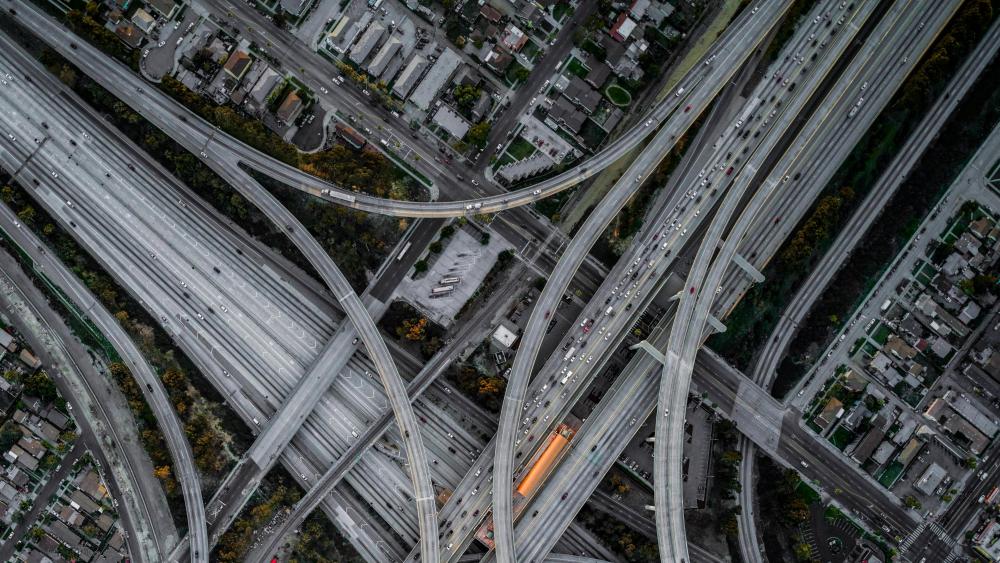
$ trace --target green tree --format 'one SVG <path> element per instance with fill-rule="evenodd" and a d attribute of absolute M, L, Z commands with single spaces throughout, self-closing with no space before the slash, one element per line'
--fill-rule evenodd
<path fill-rule="evenodd" d="M 43 371 L 39 371 L 27 376 L 24 380 L 24 393 L 41 399 L 46 402 L 51 402 L 56 398 L 57 392 L 54 384 L 50 377 Z"/>
<path fill-rule="evenodd" d="M 481 89 L 474 85 L 470 84 L 459 84 L 453 91 L 453 96 L 459 109 L 465 112 L 470 111 L 475 105 L 479 99 L 481 94 Z"/>
<path fill-rule="evenodd" d="M 795 556 L 798 561 L 811 561 L 812 557 L 812 551 L 810 545 L 807 543 L 799 541 L 801 542 L 796 543 L 793 548 Z"/>
<path fill-rule="evenodd" d="M 511 72 L 511 78 L 517 82 L 521 82 L 526 81 L 530 74 L 530 72 L 528 69 L 520 65 Z"/>
<path fill-rule="evenodd" d="M 464 141 L 474 146 L 481 148 L 485 147 L 492 127 L 492 123 L 484 120 L 470 128 L 464 137 Z"/>
<path fill-rule="evenodd" d="M 29 226 L 29 227 L 33 226 L 36 216 L 36 210 L 32 206 L 28 205 L 21 209 L 17 214 L 20 221 Z"/>
<path fill-rule="evenodd" d="M 427 271 L 429 266 L 426 260 L 419 260 L 414 263 L 414 268 L 416 273 L 422 273 Z"/>
<path fill-rule="evenodd" d="M 22 436 L 22 435 L 17 424 L 10 420 L 7 420 L 0 428 L 0 452 L 7 452 Z"/>

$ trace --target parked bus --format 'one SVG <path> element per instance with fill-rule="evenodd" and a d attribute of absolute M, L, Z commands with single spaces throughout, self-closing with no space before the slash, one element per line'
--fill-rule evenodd
<path fill-rule="evenodd" d="M 448 277 L 441 279 L 439 283 L 442 285 L 456 285 L 462 280 L 458 277 Z"/>
<path fill-rule="evenodd" d="M 438 297 L 443 296 L 449 294 L 454 291 L 454 286 L 450 285 L 445 286 L 440 286 L 436 287 L 431 290 L 431 297 Z"/>
<path fill-rule="evenodd" d="M 994 487 L 990 492 L 990 493 L 985 496 L 985 503 L 990 504 L 995 501 L 999 492 L 1000 494 L 1000 487 Z"/>

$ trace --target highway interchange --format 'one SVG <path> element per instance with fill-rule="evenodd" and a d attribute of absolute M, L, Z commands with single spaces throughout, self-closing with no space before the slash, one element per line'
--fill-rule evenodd
<path fill-rule="evenodd" d="M 603 366 L 603 358 L 617 347 L 635 315 L 643 310 L 662 283 L 669 266 L 680 254 L 680 247 L 699 231 L 700 213 L 715 206 L 717 189 L 725 198 L 722 210 L 715 212 L 725 218 L 736 211 L 756 174 L 775 158 L 771 153 L 798 116 L 794 104 L 804 104 L 812 91 L 820 87 L 826 72 L 806 74 L 805 66 L 829 69 L 875 6 L 869 2 L 858 2 L 858 8 L 843 15 L 849 16 L 844 32 L 816 48 L 824 33 L 820 17 L 815 22 L 820 39 L 804 38 L 809 29 L 801 25 L 797 37 L 784 52 L 795 55 L 777 63 L 775 69 L 742 111 L 735 127 L 716 144 L 714 154 L 707 155 L 702 169 L 695 178 L 693 168 L 669 196 L 674 206 L 665 205 L 631 250 L 624 256 L 578 319 L 580 332 L 571 334 L 566 345 L 546 362 L 541 372 L 552 375 L 537 377 L 529 397 L 528 379 L 537 355 L 546 322 L 596 238 L 682 133 L 700 115 L 775 21 L 787 5 L 774 2 L 746 10 L 743 15 L 750 24 L 734 25 L 719 40 L 720 45 L 739 45 L 742 49 L 718 48 L 705 65 L 698 65 L 681 83 L 676 96 L 669 96 L 649 113 L 650 117 L 589 161 L 547 182 L 503 195 L 463 201 L 419 203 L 390 201 L 339 192 L 336 187 L 321 183 L 230 139 L 220 143 L 221 133 L 201 151 L 202 158 L 226 179 L 236 184 L 293 237 L 333 291 L 337 304 L 325 302 L 323 314 L 304 312 L 293 304 L 298 300 L 314 304 L 323 298 L 302 295 L 308 291 L 298 286 L 288 298 L 291 284 L 270 272 L 262 275 L 241 252 L 235 254 L 222 245 L 213 246 L 213 237 L 228 238 L 225 227 L 204 219 L 215 231 L 188 217 L 190 208 L 160 179 L 146 173 L 144 180 L 160 192 L 140 192 L 122 180 L 123 175 L 143 174 L 100 143 L 83 121 L 51 122 L 44 126 L 27 116 L 51 112 L 58 103 L 65 103 L 66 97 L 37 92 L 5 90 L 3 94 L 10 107 L 25 108 L 22 115 L 12 111 L 3 117 L 22 142 L 11 139 L 0 152 L 9 168 L 19 168 L 22 180 L 41 179 L 47 185 L 36 190 L 49 211 L 105 262 L 105 266 L 116 274 L 147 306 L 162 312 L 160 318 L 177 339 L 185 341 L 188 349 L 213 359 L 203 364 L 229 367 L 212 370 L 216 385 L 231 392 L 231 403 L 246 420 L 281 420 L 273 426 L 263 425 L 264 440 L 255 444 L 251 454 L 259 469 L 272 462 L 291 438 L 292 430 L 278 432 L 287 428 L 318 432 L 300 412 L 318 411 L 316 417 L 323 417 L 323 403 L 316 392 L 345 378 L 332 379 L 346 363 L 355 368 L 354 376 L 363 381 L 362 392 L 337 397 L 341 402 L 326 412 L 330 424 L 369 399 L 362 396 L 373 388 L 371 370 L 378 372 L 387 391 L 373 391 L 373 396 L 383 397 L 382 403 L 353 418 L 354 445 L 338 444 L 341 455 L 326 459 L 311 449 L 309 462 L 304 461 L 301 432 L 283 456 L 294 467 L 339 467 L 332 480 L 337 483 L 352 469 L 331 461 L 341 459 L 344 452 L 356 455 L 387 428 L 386 397 L 404 431 L 396 431 L 397 443 L 402 443 L 410 456 L 414 490 L 429 490 L 432 475 L 424 472 L 431 466 L 422 450 L 415 417 L 409 405 L 414 398 L 413 385 L 406 390 L 384 343 L 374 327 L 371 313 L 335 269 L 302 226 L 239 168 L 240 162 L 311 193 L 338 202 L 348 196 L 352 207 L 391 215 L 445 217 L 507 209 L 543 198 L 592 176 L 639 143 L 660 126 L 651 141 L 570 242 L 554 270 L 528 324 L 511 376 L 498 436 L 500 440 L 495 465 L 473 463 L 444 481 L 460 480 L 450 501 L 441 509 L 441 535 L 436 534 L 438 517 L 434 516 L 433 494 L 418 495 L 413 520 L 417 522 L 418 533 L 407 523 L 411 536 L 421 538 L 419 551 L 410 552 L 411 559 L 419 553 L 441 553 L 442 559 L 457 560 L 478 524 L 488 513 L 490 501 L 486 492 L 495 492 L 497 559 L 512 561 L 516 544 L 518 560 L 538 560 L 545 557 L 575 513 L 565 501 L 570 492 L 586 501 L 585 487 L 561 494 L 556 482 L 565 473 L 579 477 L 587 463 L 594 463 L 585 455 L 567 457 L 552 480 L 529 506 L 538 513 L 560 518 L 560 527 L 541 527 L 524 521 L 515 531 L 510 501 L 516 459 L 531 460 L 534 444 L 564 418 L 569 408 Z M 821 143 L 843 143 L 864 131 L 862 118 L 872 120 L 958 4 L 942 4 L 934 10 L 921 10 L 911 2 L 895 3 L 881 24 L 880 40 L 865 45 L 848 74 L 856 92 L 870 89 L 862 105 L 851 93 L 824 103 L 825 117 L 805 126 L 812 127 L 809 138 L 783 157 L 765 182 L 771 191 L 757 192 L 724 242 L 722 236 L 729 220 L 716 220 L 709 226 L 703 242 L 678 300 L 679 311 L 670 330 L 675 335 L 664 342 L 667 326 L 662 327 L 656 347 L 668 346 L 663 377 L 646 377 L 640 381 L 622 377 L 616 383 L 616 392 L 608 394 L 574 440 L 574 451 L 590 444 L 604 452 L 601 463 L 617 458 L 614 448 L 623 446 L 634 431 L 633 427 L 649 413 L 656 386 L 660 383 L 658 427 L 657 458 L 672 461 L 657 464 L 657 484 L 679 483 L 680 453 L 677 438 L 683 426 L 683 406 L 695 359 L 718 293 L 727 297 L 741 295 L 747 279 L 729 264 L 736 254 L 766 263 L 787 232 L 813 200 L 804 189 L 791 199 L 781 188 L 792 174 L 807 175 L 802 181 L 833 171 L 801 168 L 801 162 L 810 162 Z M 168 100 L 142 101 L 154 94 L 143 91 L 131 73 L 97 55 L 84 59 L 66 46 L 71 39 L 61 27 L 52 27 L 53 36 L 63 38 L 55 46 L 68 56 L 75 56 L 88 73 L 102 75 L 104 85 L 118 87 L 120 96 L 189 149 L 213 134 L 210 127 L 191 114 L 183 121 L 167 115 L 178 108 Z M 678 561 L 688 560 L 679 500 L 679 486 L 656 493 L 661 552 Z M 358 359 L 347 360 L 357 325 L 374 367 L 368 369 Z M 93 178 L 91 182 L 75 182 L 56 172 L 66 166 L 78 166 Z M 655 370 L 647 353 L 633 359 L 637 366 L 629 371 L 645 375 Z M 775 219 L 755 210 L 791 204 L 792 213 Z M 260 373 L 254 374 L 256 361 L 269 365 L 280 377 L 276 384 Z M 156 229 L 156 224 L 169 225 L 163 232 L 175 229 L 179 236 L 150 237 L 142 233 Z M 37 26 L 54 25 L 19 7 L 19 15 Z M 918 26 L 920 32 L 904 38 L 888 32 L 894 24 L 907 30 Z M 832 22 L 841 16 L 834 1 L 818 6 L 817 13 L 833 11 Z M 486 445 L 470 445 L 470 450 L 482 450 L 482 459 L 493 451 L 493 443 Z M 782 77 L 798 78 L 800 88 L 793 94 Z M 283 409 L 289 395 L 299 397 L 298 409 Z M 105 187 L 100 172 L 109 183 L 127 188 L 120 193 Z M 825 122 L 830 115 L 840 118 L 839 127 L 827 127 Z M 398 484 L 403 486 L 407 472 L 397 466 Z M 9 63 L 20 69 L 30 62 L 5 54 L 16 58 Z M 412 491 L 398 499 L 408 506 L 413 502 Z M 346 308 L 350 322 L 334 312 L 334 308 Z M 138 252 L 129 241 L 143 241 L 145 249 Z M 28 140 L 39 137 L 46 141 L 33 148 Z M 854 121 L 842 119 L 856 104 L 859 111 L 850 114 Z M 446 356 L 428 374 L 444 369 Z M 369 427 L 362 440 L 356 433 L 360 426 Z M 457 515 L 459 503 L 466 498 L 463 515 Z M 99 226 L 111 226 L 112 233 L 99 232 Z M 448 442 L 439 438 L 425 438 L 428 443 Z M 491 489 L 492 474 L 510 477 L 494 481 Z M 265 319 L 261 312 L 273 309 L 272 317 Z M 315 388 L 306 386 L 315 372 Z M 451 435 L 446 421 L 440 433 Z M 186 250 L 177 247 L 180 240 L 191 247 Z M 266 296 L 258 292 L 258 287 L 268 287 Z M 731 181 L 740 188 L 722 188 Z M 805 61 L 813 51 L 821 56 Z M 220 283 L 219 277 L 228 278 L 233 283 Z M 643 418 L 623 416 L 632 411 Z M 213 319 L 225 316 L 224 326 Z M 310 468 L 315 479 L 322 473 Z M 757 249 L 747 254 L 744 245 Z M 330 364 L 336 356 L 344 362 Z M 371 424 L 380 415 L 384 422 Z M 378 490 L 378 484 L 369 482 L 369 487 Z M 9 44 L 8 53 L 19 50 Z M 901 53 L 909 53 L 896 65 Z M 309 481 L 305 468 L 301 479 Z M 181 213 L 165 214 L 167 208 Z M 719 286 L 719 291 L 701 291 Z M 723 251 L 714 255 L 721 242 Z M 722 155 L 727 152 L 748 157 Z M 223 274 L 220 268 L 234 270 Z M 825 184 L 816 181 L 816 189 Z M 298 455 L 298 462 L 288 460 Z M 635 311 L 625 314 L 636 304 Z"/>
<path fill-rule="evenodd" d="M 166 265 L 174 282 L 162 283 L 165 276 L 154 273 L 147 274 L 143 281 L 124 284 L 147 292 L 160 285 L 165 294 L 173 294 L 175 301 L 155 308 L 155 314 L 160 318 L 174 315 L 170 311 L 189 311 L 184 315 L 178 315 L 178 326 L 167 325 L 178 336 L 185 337 L 185 329 L 196 318 L 213 328 L 213 317 L 236 317 L 227 327 L 232 326 L 240 332 L 221 335 L 216 342 L 224 342 L 227 348 L 244 345 L 243 349 L 235 352 L 239 357 L 223 357 L 208 373 L 215 374 L 219 385 L 230 398 L 230 402 L 238 409 L 242 406 L 246 421 L 264 421 L 279 404 L 281 388 L 274 385 L 283 380 L 268 376 L 268 365 L 273 366 L 273 374 L 287 374 L 284 380 L 290 385 L 297 379 L 289 369 L 296 364 L 303 370 L 308 360 L 297 362 L 283 349 L 277 348 L 274 341 L 283 342 L 289 351 L 301 356 L 312 353 L 319 342 L 331 334 L 313 319 L 308 319 L 299 325 L 286 318 L 286 311 L 290 315 L 302 310 L 307 315 L 315 315 L 316 306 L 297 306 L 287 301 L 289 297 L 280 297 L 289 304 L 278 306 L 273 305 L 253 288 L 277 287 L 277 272 L 272 271 L 273 278 L 265 275 L 269 269 L 250 265 L 255 262 L 244 258 L 245 254 L 236 244 L 224 251 L 228 258 L 234 258 L 245 274 L 262 277 L 252 281 L 241 280 L 223 287 L 217 286 L 217 279 L 225 274 L 213 272 L 220 262 L 204 263 L 198 269 L 183 263 L 208 253 L 200 245 L 225 240 L 228 236 L 221 232 L 214 235 L 182 235 L 159 241 L 138 235 L 142 231 L 135 230 L 122 234 L 117 240 L 103 242 L 118 245 L 125 257 L 131 255 L 135 263 L 127 266 L 112 262 L 108 270 L 121 274 L 127 272 L 142 275 L 137 269 Z M 74 218 L 66 222 L 68 229 L 72 230 L 89 223 L 104 236 L 111 235 L 103 225 L 114 224 L 111 215 L 133 220 L 142 208 L 132 208 L 128 212 L 118 208 L 89 222 L 84 223 L 83 206 L 71 202 L 89 189 L 101 189 L 101 181 L 94 181 L 85 188 L 76 188 L 49 200 L 60 207 L 53 215 L 60 217 L 59 210 L 73 214 Z M 159 217 L 160 221 L 167 221 L 166 227 L 136 227 L 166 234 L 183 222 L 196 233 L 213 224 L 211 220 L 199 221 L 189 213 L 192 207 L 179 202 L 176 195 L 160 196 L 159 205 L 172 207 L 179 211 L 172 218 Z M 355 367 L 347 395 L 356 394 L 355 401 L 370 403 L 369 409 L 378 409 L 385 404 L 380 388 L 363 375 L 369 370 L 361 366 Z M 350 436 L 352 428 L 359 428 L 373 415 L 345 417 L 328 399 L 328 407 L 323 415 L 328 425 L 335 421 L 341 425 L 340 434 Z M 200 303 L 208 303 L 193 311 L 184 294 L 199 290 L 202 284 L 215 286 L 209 290 L 201 290 L 208 296 Z M 144 239 L 152 246 L 145 252 L 131 251 L 123 246 L 125 241 Z M 32 166 L 42 166 L 44 153 L 58 145 L 48 141 L 30 162 Z M 236 400 L 242 393 L 254 397 L 263 405 L 270 403 L 272 407 L 254 408 L 252 401 L 248 406 Z M 236 386 L 232 380 L 250 373 L 255 366 L 262 370 L 257 378 L 245 380 Z M 171 247 L 180 241 L 189 242 L 198 252 L 182 252 Z M 22 129 L 17 132 L 30 143 L 34 134 L 42 128 L 36 125 L 34 130 Z M 207 333 L 203 332 L 185 342 L 197 344 L 211 339 Z M 284 331 L 291 336 L 268 335 L 253 336 L 261 330 Z M 87 140 L 77 131 L 78 148 L 96 139 L 96 133 Z M 154 303 L 163 299 L 140 293 L 139 298 L 146 303 Z M 97 251 L 97 255 L 113 261 L 115 251 Z M 232 295 L 232 300 L 220 300 L 222 290 Z M 19 100 L 18 107 L 30 108 L 32 103 Z M 264 352 L 264 361 L 253 356 L 258 350 Z M 102 194 L 93 197 L 96 202 L 108 201 Z M 125 163 L 119 163 L 123 174 L 127 174 Z M 225 350 L 214 348 L 213 357 Z M 254 340 L 262 343 L 250 351 Z M 224 275 L 236 279 L 236 272 Z M 53 110 L 44 110 L 44 114 L 53 114 Z M 41 95 L 33 98 L 39 100 L 46 98 Z M 56 123 L 49 123 L 49 127 L 55 128 Z M 82 160 L 83 151 L 76 159 Z M 87 206 L 86 212 L 95 212 Z M 21 173 L 28 173 L 30 166 Z M 316 334 L 315 329 L 324 330 Z"/>

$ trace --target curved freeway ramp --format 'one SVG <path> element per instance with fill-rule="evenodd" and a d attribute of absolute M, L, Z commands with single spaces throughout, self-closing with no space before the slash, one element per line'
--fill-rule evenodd
<path fill-rule="evenodd" d="M 123 362 L 129 369 L 138 382 L 147 402 L 154 413 L 174 462 L 175 473 L 183 495 L 189 530 L 193 546 L 192 561 L 207 562 L 209 554 L 206 531 L 206 522 L 200 477 L 196 470 L 192 451 L 182 424 L 157 374 L 121 326 L 68 268 L 59 261 L 52 261 L 48 273 L 62 280 L 61 287 L 80 309 L 87 312 L 90 318 L 119 353 Z M 44 68 L 21 49 L 19 45 L 4 34 L 0 34 L 0 44 L 9 56 L 21 55 L 18 61 L 27 73 L 39 80 L 46 80 L 52 89 L 63 88 L 62 84 L 52 78 Z"/>
<path fill-rule="evenodd" d="M 718 287 L 746 232 L 785 184 L 781 179 L 802 155 L 808 141 L 799 142 L 793 151 L 786 154 L 744 208 L 716 257 L 716 252 L 730 218 L 736 211 L 757 170 L 765 165 L 769 154 L 776 148 L 782 135 L 771 134 L 753 154 L 745 169 L 749 173 L 741 175 L 721 206 L 694 260 L 685 286 L 690 288 L 681 300 L 669 340 L 658 399 L 659 411 L 656 424 L 656 434 L 663 439 L 655 441 L 654 492 L 658 525 L 658 540 L 661 555 L 677 561 L 688 560 L 680 491 L 674 484 L 679 483 L 683 448 L 683 408 L 693 369 L 694 357 L 701 345 L 704 328 L 710 315 L 716 292 L 704 289 Z M 915 25 L 917 20 L 938 19 L 930 28 L 934 29 L 953 12 L 957 4 L 935 6 L 931 11 L 897 5 L 880 23 L 882 50 L 869 49 L 865 58 L 854 59 L 847 73 L 854 80 L 869 62 L 878 63 L 877 56 L 884 52 L 895 58 L 899 52 L 912 48 L 909 38 L 899 44 L 900 36 L 890 37 L 890 30 Z M 773 130 L 788 130 L 809 97 L 802 91 L 786 109 Z M 826 126 L 836 104 L 829 104 L 810 121 L 798 136 L 807 140 L 813 138 L 819 128 Z M 819 89 L 820 80 L 810 84 L 813 93 Z M 892 67 L 883 60 L 876 68 Z M 846 33 L 839 40 L 846 40 Z"/>
<path fill-rule="evenodd" d="M 505 563 L 517 561 L 514 546 L 512 509 L 513 479 L 513 453 L 518 416 L 525 398 L 530 373 L 538 354 L 547 321 L 543 315 L 552 310 L 566 289 L 572 276 L 606 226 L 642 183 L 634 179 L 640 179 L 650 172 L 689 126 L 691 121 L 681 119 L 668 121 L 588 218 L 578 233 L 571 241 L 548 280 L 528 323 L 509 378 L 498 432 L 494 474 L 494 527 L 497 560 Z M 790 4 L 786 2 L 770 2 L 758 9 L 748 10 L 719 38 L 718 44 L 727 46 L 715 50 L 720 60 L 712 64 L 700 64 L 681 81 L 682 87 L 690 86 L 699 69 L 708 68 L 710 75 L 698 82 L 705 88 L 699 88 L 696 111 L 686 115 L 698 115 L 728 81 Z"/>
<path fill-rule="evenodd" d="M 319 179 L 257 150 L 223 132 L 156 88 L 151 87 L 131 70 L 92 47 L 66 28 L 23 0 L 9 0 L 7 6 L 13 6 L 12 17 L 48 41 L 53 48 L 195 155 L 215 166 L 243 164 L 297 189 L 329 201 L 367 212 L 401 217 L 453 217 L 484 213 L 493 213 L 529 204 L 570 188 L 595 175 L 641 144 L 678 106 L 681 96 L 668 96 L 651 108 L 636 125 L 594 156 L 557 176 L 523 189 L 471 200 L 444 202 L 423 202 L 399 201 L 368 196 Z M 695 85 L 705 78 L 707 89 L 717 89 L 724 83 L 711 83 L 720 79 L 716 70 L 721 61 L 715 65 L 700 65 L 690 70 L 686 81 L 691 115 L 697 115 L 712 98 L 690 97 Z M 732 54 L 725 47 L 740 47 L 745 45 L 729 44 L 734 34 L 731 30 L 719 40 L 716 55 L 728 61 Z M 741 43 L 756 45 L 757 38 L 741 32 Z M 776 13 L 771 3 L 764 3 L 759 15 Z"/>
<path fill-rule="evenodd" d="M 329 256 L 296 218 L 268 192 L 239 167 L 235 159 L 224 158 L 217 160 L 209 159 L 209 166 L 235 187 L 289 237 L 320 275 L 355 326 L 368 350 L 384 385 L 409 457 L 421 538 L 421 548 L 427 553 L 437 553 L 438 542 L 436 508 L 426 454 L 416 421 L 401 378 L 375 325 L 365 306 Z M 55 49 L 85 70 L 92 71 L 86 61 L 108 61 L 104 55 L 28 4 L 15 1 L 17 17 L 30 26 L 39 25 L 47 30 L 32 28 Z M 199 533 L 190 539 L 192 560 L 207 560 L 208 544 L 205 528 L 204 509 L 199 487 L 197 502 L 201 525 L 191 527 Z M 110 86 L 118 80 L 114 74 L 91 74 L 97 82 L 114 91 Z M 224 147 L 216 143 L 204 148 L 208 151 L 228 153 Z M 198 483 L 197 474 L 189 477 L 179 474 L 182 483 Z M 176 418 L 163 390 L 162 398 L 169 411 Z M 110 66 L 121 74 L 123 67 L 111 61 Z M 153 373 L 156 383 L 162 392 L 162 386 Z M 181 432 L 180 437 L 187 447 L 186 440 Z M 135 372 L 138 366 L 128 365 Z M 185 498 L 189 492 L 185 487 Z"/>

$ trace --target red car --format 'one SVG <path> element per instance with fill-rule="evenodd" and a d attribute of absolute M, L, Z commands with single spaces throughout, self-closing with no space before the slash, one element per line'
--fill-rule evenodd
<path fill-rule="evenodd" d="M 727 169 L 726 175 L 731 175 L 731 174 L 733 171 L 733 167 L 731 166 Z"/>
<path fill-rule="evenodd" d="M 695 288 L 693 285 L 690 289 L 690 294 L 694 294 L 695 292 Z"/>
<path fill-rule="evenodd" d="M 692 107 L 691 105 L 687 105 L 684 111 L 686 113 L 690 111 Z"/>

